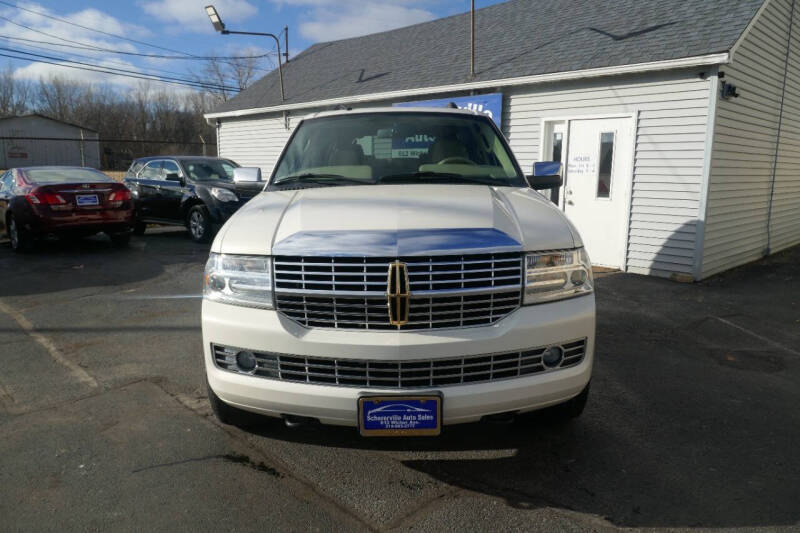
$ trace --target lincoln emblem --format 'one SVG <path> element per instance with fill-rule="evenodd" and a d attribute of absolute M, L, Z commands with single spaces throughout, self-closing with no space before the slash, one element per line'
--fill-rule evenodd
<path fill-rule="evenodd" d="M 409 315 L 410 298 L 407 265 L 399 261 L 389 264 L 387 288 L 387 302 L 389 313 L 389 319 L 391 324 L 398 327 L 408 323 Z"/>

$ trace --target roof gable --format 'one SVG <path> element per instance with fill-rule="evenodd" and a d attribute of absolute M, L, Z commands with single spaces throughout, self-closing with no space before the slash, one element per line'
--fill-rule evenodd
<path fill-rule="evenodd" d="M 281 102 L 277 72 L 272 72 L 232 99 L 215 109 L 215 113 L 267 107 L 394 91 L 514 78 L 544 74 L 663 61 L 711 54 L 730 50 L 765 0 L 541 0 L 513 0 L 476 11 L 476 76 L 469 78 L 469 30 L 467 13 L 376 34 L 313 45 L 283 67 L 286 101 Z"/>
<path fill-rule="evenodd" d="M 57 119 L 38 113 L 28 113 L 30 114 L 0 117 L 0 121 L 10 120 L 15 119 L 23 119 L 37 118 L 76 128 L 95 133 L 97 133 L 97 130 L 83 126 L 68 122 Z"/>

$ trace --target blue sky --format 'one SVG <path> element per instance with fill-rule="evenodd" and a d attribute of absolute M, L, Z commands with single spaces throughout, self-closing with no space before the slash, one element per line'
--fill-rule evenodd
<path fill-rule="evenodd" d="M 0 54 L 22 56 L 22 52 L 40 55 L 39 59 L 53 64 L 0 57 L 0 65 L 11 64 L 17 78 L 35 80 L 55 74 L 80 80 L 134 87 L 139 81 L 125 77 L 66 68 L 58 65 L 61 59 L 69 59 L 110 69 L 123 69 L 174 77 L 185 76 L 201 67 L 197 61 L 173 58 L 178 52 L 202 56 L 256 54 L 274 52 L 274 43 L 263 38 L 243 36 L 222 36 L 214 32 L 204 10 L 206 3 L 213 2 L 229 29 L 280 33 L 285 25 L 289 26 L 290 53 L 295 54 L 314 43 L 382 31 L 467 11 L 470 0 L 113 0 L 109 1 L 87 0 L 28 1 L 0 0 Z M 501 0 L 476 0 L 477 9 Z M 169 58 L 146 57 L 134 54 L 151 54 L 173 56 Z M 112 35 L 125 36 L 130 41 Z"/>

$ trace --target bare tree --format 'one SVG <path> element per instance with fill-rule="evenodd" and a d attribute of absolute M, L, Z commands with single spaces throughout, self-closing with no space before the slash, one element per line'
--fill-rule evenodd
<path fill-rule="evenodd" d="M 0 72 L 0 116 L 13 116 L 23 114 L 30 110 L 30 100 L 32 93 L 32 89 L 31 84 L 27 81 L 14 78 L 14 69 L 9 65 Z"/>
<path fill-rule="evenodd" d="M 253 54 L 249 54 L 226 59 L 211 58 L 205 62 L 199 72 L 195 72 L 193 77 L 196 81 L 218 87 L 206 89 L 207 94 L 211 95 L 216 102 L 226 101 L 234 96 L 240 91 L 246 89 L 255 79 L 258 75 L 264 73 L 264 61 Z"/>

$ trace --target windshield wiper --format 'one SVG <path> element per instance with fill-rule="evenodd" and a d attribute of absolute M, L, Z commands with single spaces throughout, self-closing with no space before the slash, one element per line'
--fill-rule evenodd
<path fill-rule="evenodd" d="M 332 185 L 344 184 L 348 183 L 362 185 L 373 183 L 370 181 L 352 178 L 336 174 L 312 173 L 303 173 L 301 174 L 292 175 L 274 182 L 273 185 L 277 186 L 287 183 L 299 183 L 306 182 L 315 184 Z"/>
<path fill-rule="evenodd" d="M 422 171 L 418 172 L 396 174 L 381 176 L 378 180 L 379 183 L 424 183 L 425 181 L 446 182 L 446 183 L 461 182 L 492 185 L 502 185 L 498 179 L 491 178 L 490 176 L 467 176 L 462 174 L 430 171 Z M 416 178 L 434 178 L 431 180 L 420 180 Z"/>

